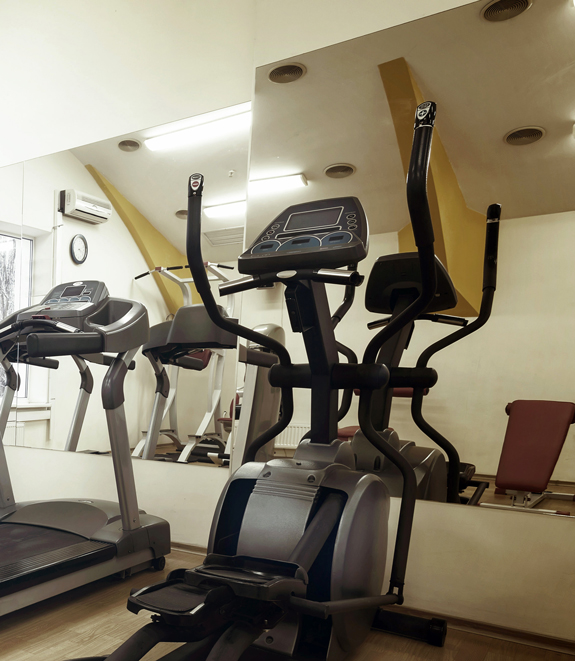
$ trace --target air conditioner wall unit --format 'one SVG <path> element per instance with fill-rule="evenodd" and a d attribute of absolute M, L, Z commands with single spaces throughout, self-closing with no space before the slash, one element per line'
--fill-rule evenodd
<path fill-rule="evenodd" d="M 71 189 L 60 191 L 58 211 L 64 215 L 89 222 L 95 224 L 104 223 L 112 216 L 112 204 L 106 199 L 98 198 L 92 195 Z"/>

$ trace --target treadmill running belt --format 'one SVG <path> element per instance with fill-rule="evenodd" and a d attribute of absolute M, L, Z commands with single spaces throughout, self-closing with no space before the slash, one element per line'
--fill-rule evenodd
<path fill-rule="evenodd" d="M 114 544 L 92 541 L 78 535 L 58 530 L 27 525 L 3 523 L 0 526 L 0 596 L 6 595 L 110 559 L 116 555 L 116 549 Z"/>

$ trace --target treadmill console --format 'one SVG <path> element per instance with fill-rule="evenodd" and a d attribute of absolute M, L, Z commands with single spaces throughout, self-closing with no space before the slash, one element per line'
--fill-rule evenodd
<path fill-rule="evenodd" d="M 358 199 L 354 197 L 343 197 L 303 203 L 289 207 L 271 222 L 249 248 L 238 259 L 238 271 L 247 274 L 259 274 L 288 269 L 323 268 L 335 268 L 355 263 L 365 258 L 367 253 L 368 227 L 366 216 Z"/>
<path fill-rule="evenodd" d="M 18 315 L 18 320 L 30 319 L 34 317 L 44 317 L 57 320 L 61 319 L 81 329 L 81 323 L 87 316 L 92 314 L 108 300 L 109 293 L 104 283 L 99 281 L 76 281 L 58 285 L 51 290 L 44 298 L 41 303 L 21 311 Z"/>

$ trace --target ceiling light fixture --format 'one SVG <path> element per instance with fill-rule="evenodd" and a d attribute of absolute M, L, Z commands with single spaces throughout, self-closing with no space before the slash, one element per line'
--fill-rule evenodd
<path fill-rule="evenodd" d="M 531 144 L 538 141 L 544 137 L 546 132 L 544 128 L 536 126 L 527 126 L 515 129 L 507 133 L 504 137 L 504 141 L 509 144 L 515 146 L 521 146 Z"/>
<path fill-rule="evenodd" d="M 355 173 L 356 169 L 352 164 L 346 163 L 337 163 L 324 168 L 324 174 L 328 177 L 338 179 L 345 178 Z"/>
<path fill-rule="evenodd" d="M 222 219 L 246 214 L 247 208 L 247 200 L 242 200 L 240 201 L 207 207 L 204 207 L 204 214 L 211 219 Z"/>
<path fill-rule="evenodd" d="M 249 187 L 250 193 L 264 193 L 281 192 L 307 186 L 308 182 L 304 174 L 300 173 L 297 174 L 249 181 Z"/>
<path fill-rule="evenodd" d="M 271 70 L 268 75 L 269 80 L 274 83 L 284 84 L 294 82 L 300 79 L 306 74 L 307 70 L 304 65 L 297 63 L 291 63 L 286 65 L 282 65 Z"/>
<path fill-rule="evenodd" d="M 499 22 L 515 18 L 530 8 L 533 4 L 533 0 L 491 0 L 481 11 L 482 18 L 490 22 Z"/>
<path fill-rule="evenodd" d="M 245 103 L 197 116 L 191 120 L 186 127 L 144 140 L 145 146 L 152 151 L 156 151 L 186 147 L 195 142 L 211 140 L 217 138 L 227 138 L 230 134 L 239 132 L 243 130 L 248 130 L 251 124 L 251 103 Z"/>

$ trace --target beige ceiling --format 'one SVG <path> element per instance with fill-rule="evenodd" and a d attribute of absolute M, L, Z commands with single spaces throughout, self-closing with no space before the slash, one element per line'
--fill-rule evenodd
<path fill-rule="evenodd" d="M 173 215 L 178 210 L 187 208 L 187 181 L 190 174 L 200 171 L 205 177 L 204 207 L 246 199 L 249 138 L 249 128 L 238 131 L 224 133 L 210 139 L 200 138 L 194 146 L 162 151 L 150 151 L 142 142 L 147 138 L 184 128 L 190 123 L 187 119 L 162 126 L 146 129 L 77 148 L 70 151 L 85 165 L 91 164 L 102 174 L 181 252 L 185 252 L 186 222 Z M 243 249 L 241 244 L 213 247 L 204 238 L 203 249 L 205 259 L 211 261 L 234 261 Z M 245 215 L 239 215 L 226 220 L 212 220 L 204 218 L 202 230 L 212 230 L 245 225 Z M 118 147 L 118 143 L 125 139 L 137 139 L 143 146 L 136 152 L 123 152 Z"/>
<path fill-rule="evenodd" d="M 249 196 L 247 239 L 250 243 L 272 218 L 291 203 L 343 195 L 356 195 L 363 202 L 373 232 L 397 231 L 408 222 L 404 179 L 390 113 L 376 65 L 404 56 L 425 96 L 438 104 L 437 126 L 469 206 L 483 213 L 490 202 L 501 202 L 504 219 L 552 213 L 575 209 L 575 141 L 572 130 L 575 119 L 575 11 L 570 0 L 535 0 L 533 6 L 519 17 L 500 23 L 489 23 L 480 17 L 483 1 L 257 69 L 250 178 L 304 172 L 310 182 L 307 188 L 272 197 Z M 521 147 L 507 145 L 502 138 L 511 129 L 529 125 L 543 126 L 548 133 L 541 142 Z M 280 85 L 269 82 L 266 75 L 278 64 L 297 61 L 307 66 L 307 75 L 295 83 Z M 329 180 L 323 173 L 324 167 L 337 162 L 350 162 L 358 169 L 349 179 Z"/>

